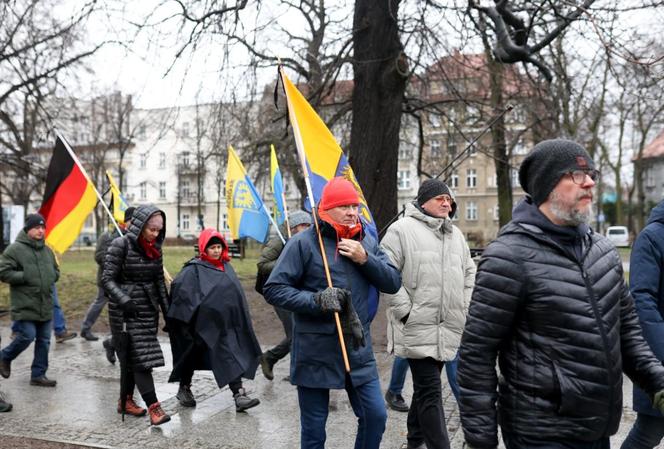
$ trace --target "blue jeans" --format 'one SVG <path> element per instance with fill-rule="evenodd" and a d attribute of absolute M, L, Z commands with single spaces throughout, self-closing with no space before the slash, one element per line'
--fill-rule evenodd
<path fill-rule="evenodd" d="M 31 370 L 31 377 L 36 378 L 45 375 L 48 368 L 48 355 L 50 344 L 51 320 L 47 321 L 30 321 L 20 320 L 15 322 L 16 332 L 16 336 L 9 345 L 0 352 L 0 357 L 4 360 L 10 362 L 12 361 L 35 341 L 34 355 Z"/>
<path fill-rule="evenodd" d="M 83 323 L 81 327 L 81 332 L 84 333 L 90 331 L 92 327 L 98 318 L 102 311 L 108 300 L 102 287 L 98 287 L 97 295 L 95 299 L 89 307 L 85 316 Z M 63 317 L 63 324 L 64 322 L 64 315 Z"/>
<path fill-rule="evenodd" d="M 60 306 L 56 287 L 54 284 L 53 293 L 53 330 L 56 335 L 62 334 L 66 332 L 66 322 L 63 311 Z M 13 333 L 18 333 L 18 327 L 17 322 L 12 322 L 11 329 Z"/>
<path fill-rule="evenodd" d="M 407 372 L 409 368 L 407 359 L 396 356 L 395 357 L 392 368 L 391 376 L 388 390 L 395 395 L 400 395 L 402 392 Z M 450 388 L 458 403 L 459 397 L 459 388 L 457 380 L 458 352 L 453 360 L 445 362 L 445 368 Z"/>
<path fill-rule="evenodd" d="M 358 427 L 354 449 L 379 449 L 387 418 L 387 413 L 381 391 L 380 383 L 377 378 L 363 385 L 354 387 L 347 377 L 345 389 L 354 412 L 358 419 Z M 301 433 L 301 449 L 323 449 L 326 441 L 326 432 L 325 428 L 329 410 L 329 389 L 310 388 L 298 386 L 298 397 L 300 409 Z"/>
<path fill-rule="evenodd" d="M 659 417 L 638 413 L 637 418 L 632 429 L 623 443 L 620 449 L 652 449 L 658 446 L 664 439 L 664 417 Z"/>

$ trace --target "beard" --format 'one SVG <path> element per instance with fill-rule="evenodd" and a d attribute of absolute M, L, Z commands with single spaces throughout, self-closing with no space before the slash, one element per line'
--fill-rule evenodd
<path fill-rule="evenodd" d="M 566 204 L 558 194 L 554 191 L 552 191 L 549 197 L 552 213 L 567 226 L 578 226 L 582 224 L 586 224 L 590 222 L 593 216 L 592 203 L 590 203 L 586 206 L 582 207 L 578 206 L 578 202 L 590 192 L 584 191 L 580 192 L 572 204 Z"/>

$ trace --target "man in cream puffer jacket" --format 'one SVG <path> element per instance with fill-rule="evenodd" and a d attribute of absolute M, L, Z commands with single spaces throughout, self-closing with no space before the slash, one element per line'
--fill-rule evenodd
<path fill-rule="evenodd" d="M 389 300 L 388 349 L 397 355 L 408 359 L 413 378 L 414 394 L 408 417 L 408 448 L 413 449 L 425 446 L 430 449 L 450 448 L 442 405 L 440 373 L 445 362 L 454 360 L 461 339 L 474 282 L 476 268 L 462 232 L 452 224 L 451 218 L 457 209 L 447 184 L 431 178 L 421 184 L 416 201 L 406 206 L 405 217 L 390 226 L 382 242 L 382 247 L 394 265 L 398 267 L 402 275 L 402 287 L 395 295 L 384 295 Z"/>

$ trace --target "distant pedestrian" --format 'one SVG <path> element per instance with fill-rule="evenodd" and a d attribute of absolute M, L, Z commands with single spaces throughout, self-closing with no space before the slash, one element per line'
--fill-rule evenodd
<path fill-rule="evenodd" d="M 12 342 L 0 352 L 0 375 L 5 378 L 9 378 L 11 371 L 11 362 L 34 341 L 35 345 L 30 384 L 35 386 L 52 387 L 56 386 L 56 382 L 46 376 L 51 335 L 51 327 L 53 316 L 54 286 L 59 277 L 59 271 L 54 254 L 44 241 L 46 231 L 44 218 L 39 214 L 30 214 L 26 218 L 24 227 L 17 236 L 15 242 L 8 246 L 0 258 L 0 281 L 9 283 L 10 287 L 11 313 L 12 319 L 16 324 L 16 335 Z"/>
<path fill-rule="evenodd" d="M 88 308 L 82 324 L 80 334 L 83 339 L 90 341 L 97 341 L 99 338 L 90 331 L 106 305 L 108 298 L 106 297 L 102 283 L 102 278 L 103 266 L 106 252 L 111 243 L 115 238 L 120 237 L 115 226 L 112 227 L 100 235 L 99 239 L 97 240 L 94 258 L 97 265 L 97 275 L 96 279 L 97 287 L 97 295 L 95 299 Z M 119 227 L 123 235 L 125 234 L 135 207 L 128 207 L 124 213 L 124 221 Z M 111 363 L 114 363 L 115 354 L 111 357 L 107 357 Z M 104 341 L 105 350 L 107 345 Z"/>
<path fill-rule="evenodd" d="M 194 370 L 212 370 L 219 388 L 229 385 L 232 392 L 237 412 L 242 412 L 258 405 L 261 401 L 250 397 L 243 386 L 242 378 L 254 379 L 261 351 L 253 330 L 249 309 L 242 285 L 231 265 L 226 241 L 218 231 L 210 228 L 202 231 L 198 241 L 199 255 L 186 263 L 171 285 L 171 303 L 168 314 L 168 326 L 173 356 L 173 370 L 168 382 L 179 381 L 180 385 L 176 396 L 182 406 L 192 407 L 197 404 L 191 389 Z"/>
<path fill-rule="evenodd" d="M 274 305 L 274 309 L 283 326 L 285 337 L 279 344 L 263 353 L 261 357 L 261 366 L 264 376 L 269 380 L 274 379 L 273 367 L 278 361 L 288 355 L 291 347 L 293 322 L 292 321 L 292 312 Z M 262 288 L 264 283 L 268 278 L 272 271 L 284 247 L 281 237 L 277 235 L 270 239 L 266 245 L 262 250 L 257 265 L 258 270 L 257 275 L 257 289 L 262 295 Z M 309 228 L 312 223 L 311 215 L 305 211 L 299 210 L 289 214 L 289 224 L 291 237 Z"/>
<path fill-rule="evenodd" d="M 137 405 L 133 399 L 134 386 L 137 387 L 148 409 L 151 425 L 159 425 L 170 420 L 170 416 L 166 414 L 157 398 L 152 373 L 153 368 L 164 366 L 164 359 L 157 336 L 160 309 L 165 318 L 168 305 L 168 296 L 164 279 L 162 252 L 161 247 L 165 237 L 165 213 L 152 205 L 136 207 L 129 228 L 126 234 L 113 240 L 106 253 L 102 278 L 105 292 L 109 300 L 109 317 L 114 347 L 119 350 L 125 328 L 129 336 L 129 345 L 126 362 L 121 360 L 121 369 L 129 371 L 126 384 L 121 386 L 121 391 L 128 391 L 127 396 L 119 400 L 117 412 L 121 412 L 122 401 L 126 400 L 126 413 L 135 416 L 142 416 L 146 413 L 145 409 Z"/>
<path fill-rule="evenodd" d="M 664 200 L 651 211 L 647 225 L 638 236 L 632 248 L 630 263 L 630 288 L 635 304 L 644 337 L 659 361 L 664 363 Z M 649 395 L 635 385 L 633 393 L 633 406 L 637 414 L 636 421 L 620 449 L 652 449 L 659 446 L 664 439 L 664 417 L 662 407 L 655 408 Z"/>

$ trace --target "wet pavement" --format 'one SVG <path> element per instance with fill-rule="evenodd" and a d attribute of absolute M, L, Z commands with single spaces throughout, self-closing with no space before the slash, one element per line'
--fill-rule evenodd
<path fill-rule="evenodd" d="M 244 382 L 248 392 L 261 400 L 261 404 L 245 413 L 236 413 L 231 393 L 228 388 L 218 389 L 210 372 L 196 372 L 191 389 L 199 402 L 195 408 L 182 408 L 175 397 L 179 385 L 166 383 L 171 367 L 169 343 L 164 338 L 161 342 L 168 364 L 154 373 L 158 396 L 164 408 L 173 417 L 170 422 L 158 427 L 150 427 L 148 417 L 126 417 L 124 423 L 116 411 L 119 383 L 119 367 L 111 365 L 106 361 L 100 341 L 90 343 L 79 338 L 61 344 L 52 343 L 48 376 L 59 381 L 56 388 L 29 386 L 32 347 L 13 362 L 10 380 L 0 379 L 0 387 L 14 404 L 13 412 L 0 414 L 0 449 L 15 447 L 1 436 L 26 437 L 99 448 L 154 448 L 293 449 L 299 447 L 299 414 L 295 387 L 282 379 L 288 375 L 289 364 L 287 358 L 275 366 L 275 381 L 267 381 L 259 370 L 255 380 Z M 327 449 L 353 448 L 356 420 L 343 391 L 332 391 L 331 408 L 327 429 Z M 382 448 L 398 449 L 405 440 L 406 414 L 390 410 Z M 463 439 L 456 404 L 443 375 L 444 403 L 453 448 L 461 448 Z M 625 414 L 620 434 L 612 439 L 614 448 L 619 446 L 634 417 L 631 411 L 631 386 L 625 386 Z M 391 366 L 391 357 L 377 353 L 382 385 L 387 385 Z M 409 375 L 403 396 L 411 398 L 412 388 Z"/>

